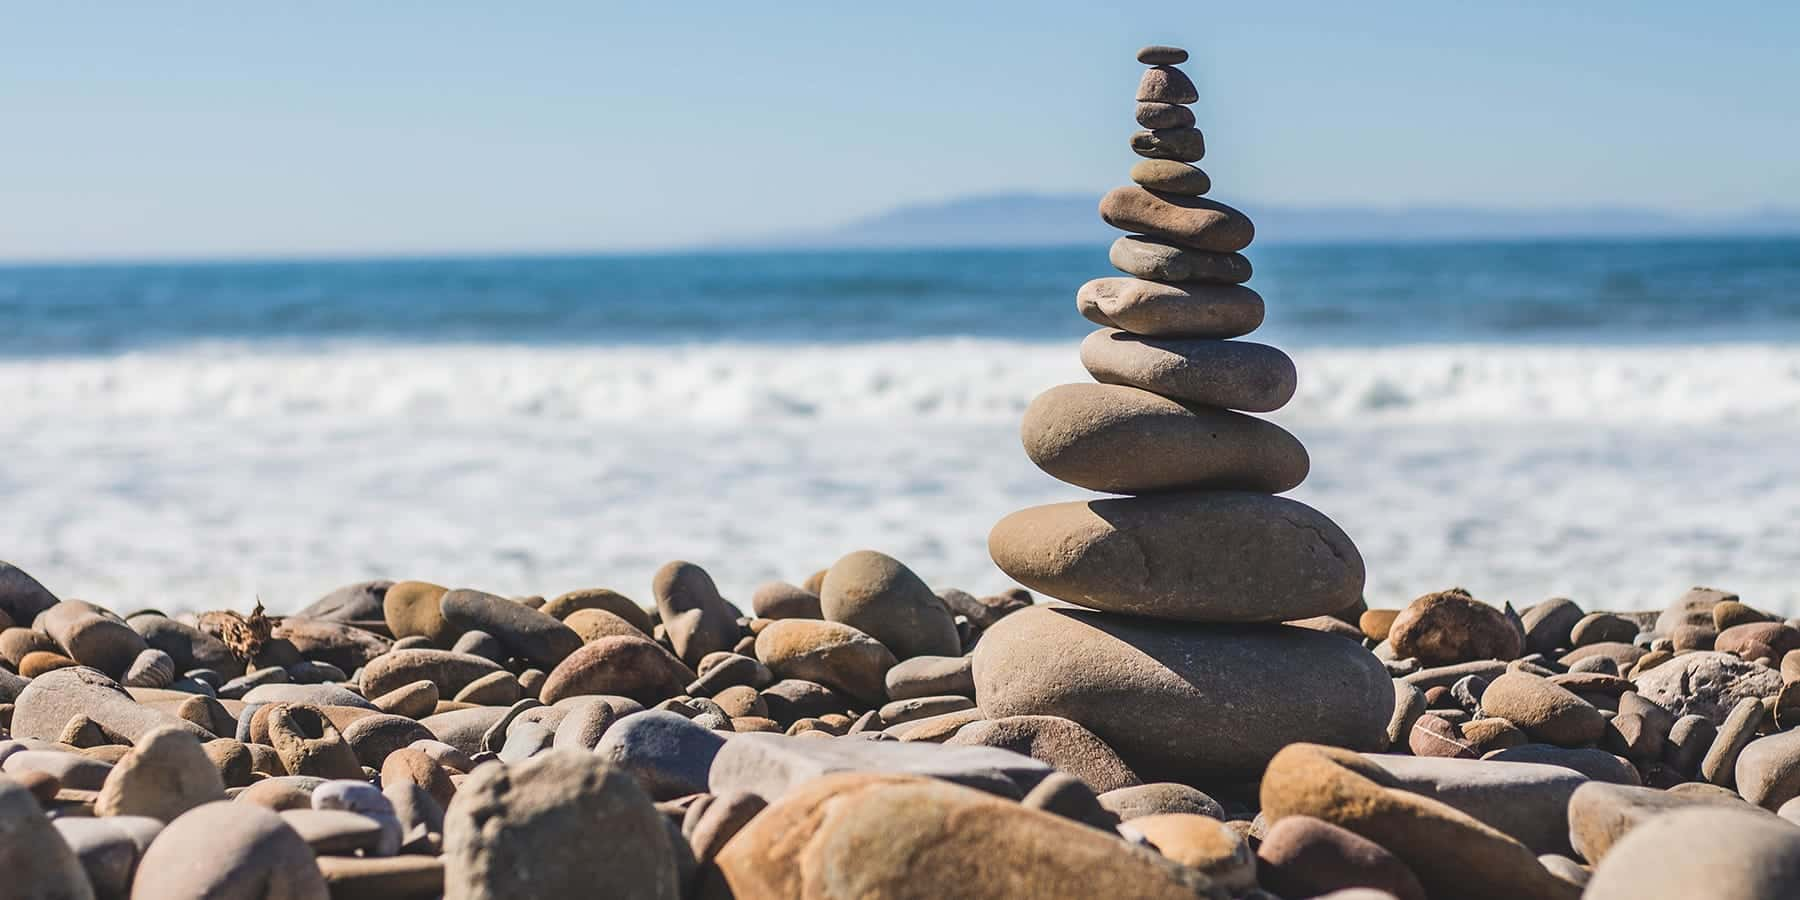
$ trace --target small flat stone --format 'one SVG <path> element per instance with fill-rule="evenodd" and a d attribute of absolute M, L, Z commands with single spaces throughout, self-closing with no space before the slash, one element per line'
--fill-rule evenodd
<path fill-rule="evenodd" d="M 382 712 L 417 719 L 433 714 L 440 699 L 439 687 L 430 680 L 419 680 L 393 689 L 376 697 L 372 702 Z"/>
<path fill-rule="evenodd" d="M 752 610 L 757 617 L 766 619 L 811 618 L 823 618 L 818 595 L 802 587 L 779 581 L 766 583 L 757 589 L 752 598 Z"/>
<path fill-rule="evenodd" d="M 476 679 L 503 669 L 499 665 L 483 657 L 445 650 L 416 648 L 393 650 L 371 661 L 364 669 L 361 684 L 363 691 L 370 696 L 378 696 L 420 680 L 431 681 L 437 685 L 441 694 L 454 695 Z"/>
<path fill-rule="evenodd" d="M 1582 617 L 1572 628 L 1569 637 L 1573 646 L 1578 647 L 1601 642 L 1631 642 L 1638 633 L 1638 626 L 1634 621 L 1611 613 L 1595 612 Z"/>
<path fill-rule="evenodd" d="M 383 858 L 369 858 L 342 856 L 323 856 L 318 859 L 318 866 L 334 900 L 430 900 L 444 893 L 444 864 L 438 857 L 409 855 Z"/>
<path fill-rule="evenodd" d="M 1044 594 L 1089 608 L 1142 616 L 1210 622 L 1282 621 L 1332 613 L 1359 598 L 1365 575 L 1361 557 L 1347 535 L 1320 512 L 1290 499 L 1247 492 L 1207 491 L 1059 503 L 1017 511 L 998 522 L 989 534 L 989 552 L 996 564 L 1014 580 Z M 998 629 L 1033 610 L 1021 610 L 990 629 L 982 644 Z"/>
<path fill-rule="evenodd" d="M 1742 750 L 1756 735 L 1758 729 L 1766 715 L 1765 709 L 1760 699 L 1749 697 L 1738 701 L 1717 729 L 1715 737 L 1704 755 L 1700 770 L 1703 777 L 1711 784 L 1728 788 L 1735 786 L 1736 766 Z"/>
<path fill-rule="evenodd" d="M 1384 769 L 1394 780 L 1394 785 L 1446 804 L 1518 840 L 1538 854 L 1569 851 L 1569 827 L 1566 814 L 1571 796 L 1590 779 L 1561 766 L 1488 760 L 1446 759 L 1425 759 L 1389 754 L 1364 754 L 1365 758 Z"/>
<path fill-rule="evenodd" d="M 815 619 L 784 619 L 773 622 L 756 637 L 756 655 L 777 677 L 806 679 L 827 685 L 852 697 L 867 706 L 879 705 L 886 699 L 885 676 L 896 664 L 895 655 L 879 641 L 858 629 L 842 623 Z"/>
<path fill-rule="evenodd" d="M 1139 156 L 1152 159 L 1164 159 L 1187 163 L 1197 162 L 1205 157 L 1205 146 L 1203 133 L 1195 128 L 1170 128 L 1172 129 L 1141 130 L 1133 133 L 1130 138 L 1130 148 Z"/>
<path fill-rule="evenodd" d="M 1147 129 L 1164 129 L 1191 128 L 1196 124 L 1194 112 L 1186 106 L 1175 104 L 1156 102 L 1146 102 L 1136 104 L 1135 117 L 1138 124 Z"/>
<path fill-rule="evenodd" d="M 1139 278 L 1165 282 L 1190 282 L 1240 284 L 1250 279 L 1253 270 L 1248 260 L 1238 253 L 1211 253 L 1189 249 L 1174 243 L 1146 236 L 1128 235 L 1115 240 L 1109 251 L 1109 260 L 1116 269 Z M 1114 321 L 1122 327 L 1126 323 Z"/>
<path fill-rule="evenodd" d="M 964 726 L 942 744 L 946 746 L 978 746 L 993 747 L 1023 754 L 1044 762 L 1079 778 L 1097 793 L 1135 786 L 1140 780 L 1127 764 L 1105 742 L 1074 721 L 1056 716 L 1027 715 L 977 721 Z M 887 718 L 885 706 L 882 718 Z"/>
<path fill-rule="evenodd" d="M 1160 65 L 1147 70 L 1142 76 L 1135 100 L 1139 102 L 1154 102 L 1186 105 L 1197 102 L 1199 98 L 1197 88 L 1184 72 L 1169 66 Z"/>
<path fill-rule="evenodd" d="M 341 810 L 296 809 L 280 812 L 282 819 L 291 828 L 319 855 L 348 854 L 378 846 L 384 833 L 382 823 L 367 816 Z"/>
<path fill-rule="evenodd" d="M 1642 782 L 1639 773 L 1628 761 L 1599 748 L 1588 747 L 1568 748 L 1547 744 L 1532 743 L 1494 751 L 1483 758 L 1489 761 L 1515 763 L 1530 763 L 1557 766 L 1574 771 L 1595 781 L 1636 786 Z"/>
<path fill-rule="evenodd" d="M 887 696 L 895 700 L 955 694 L 973 698 L 974 688 L 971 659 L 965 656 L 917 656 L 904 662 L 898 663 L 888 670 L 884 678 Z"/>
<path fill-rule="evenodd" d="M 1294 363 L 1284 352 L 1267 345 L 1243 341 L 1143 337 L 1114 329 L 1102 329 L 1091 333 L 1081 346 L 1081 361 L 1090 374 L 1100 383 L 1135 387 L 1184 404 L 1256 412 L 1269 412 L 1283 407 L 1293 395 L 1298 381 Z"/>
<path fill-rule="evenodd" d="M 1114 227 L 1159 238 L 1196 250 L 1215 253 L 1231 253 L 1247 248 L 1254 236 L 1254 227 L 1248 217 L 1236 209 L 1206 198 L 1153 191 L 1137 185 L 1114 188 L 1100 202 L 1099 209 L 1102 219 Z"/>
<path fill-rule="evenodd" d="M 1136 60 L 1147 65 L 1158 66 L 1177 65 L 1185 62 L 1189 59 L 1188 51 L 1182 48 L 1168 45 L 1148 45 L 1137 51 Z"/>
<path fill-rule="evenodd" d="M 1021 754 L 983 746 L 948 748 L 917 743 L 846 740 L 816 740 L 775 734 L 740 734 L 725 742 L 710 765 L 710 789 L 715 793 L 738 791 L 756 794 L 772 802 L 804 784 L 827 774 L 849 772 L 921 775 L 943 779 L 1012 798 L 1020 797 L 1052 770 L 1049 765 Z"/>
<path fill-rule="evenodd" d="M 1787 653 L 1800 649 L 1800 630 L 1781 622 L 1765 622 L 1748 622 L 1731 626 L 1719 632 L 1714 643 L 1714 650 L 1722 652 L 1732 653 L 1746 660 L 1766 659 L 1777 665 Z"/>
<path fill-rule="evenodd" d="M 1111 277 L 1091 280 L 1077 292 L 1077 305 L 1083 316 L 1096 323 L 1146 337 L 1220 339 L 1240 336 L 1255 330 L 1264 319 L 1264 301 L 1255 291 L 1240 285 L 1194 283 L 1183 286 L 1133 278 Z"/>

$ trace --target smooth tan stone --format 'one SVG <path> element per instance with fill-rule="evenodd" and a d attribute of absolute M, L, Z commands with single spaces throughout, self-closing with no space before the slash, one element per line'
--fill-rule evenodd
<path fill-rule="evenodd" d="M 1197 197 L 1204 194 L 1211 189 L 1210 177 L 1202 170 L 1192 165 L 1173 160 L 1143 159 L 1134 165 L 1128 174 L 1131 180 L 1144 188 L 1169 194 Z M 1168 107 L 1175 110 L 1182 107 Z"/>
<path fill-rule="evenodd" d="M 1261 325 L 1266 310 L 1263 300 L 1254 290 L 1240 285 L 1194 283 L 1178 285 L 1127 277 L 1110 277 L 1090 280 L 1077 292 L 1077 307 L 1083 316 L 1099 325 L 1149 337 L 1172 338 L 1230 338 L 1248 334 Z"/>
<path fill-rule="evenodd" d="M 825 618 L 857 629 L 881 642 L 900 660 L 922 655 L 933 656 L 959 655 L 963 650 L 951 611 L 915 573 L 893 558 L 871 550 L 860 550 L 843 556 L 829 569 L 820 590 L 820 605 Z"/>
<path fill-rule="evenodd" d="M 1253 271 L 1248 259 L 1237 253 L 1212 253 L 1188 249 L 1177 244 L 1146 236 L 1128 235 L 1116 240 L 1109 250 L 1109 261 L 1119 270 L 1140 278 L 1168 282 L 1194 282 L 1240 284 L 1250 279 Z"/>
<path fill-rule="evenodd" d="M 1271 412 L 1284 406 L 1292 397 L 1297 385 L 1297 371 L 1291 359 L 1277 348 L 1253 342 L 1199 339 L 1146 338 L 1115 329 L 1102 329 L 1091 333 L 1081 346 L 1081 363 L 1098 382 L 1139 388 L 1185 404 L 1255 412 Z"/>
<path fill-rule="evenodd" d="M 1324 515 L 1291 499 L 1244 492 L 1198 492 L 1060 503 L 1020 510 L 1001 520 L 989 534 L 989 551 L 996 564 L 1019 583 L 1059 599 L 1095 609 L 1163 618 L 1218 622 L 1274 622 L 1331 614 L 1360 598 L 1365 576 L 1363 561 L 1350 539 Z"/>
<path fill-rule="evenodd" d="M 1155 236 L 1198 250 L 1219 253 L 1242 251 L 1254 239 L 1254 226 L 1244 213 L 1224 204 L 1206 198 L 1156 192 L 1137 185 L 1117 187 L 1103 197 L 1099 207 L 1102 220 L 1121 230 Z"/>
<path fill-rule="evenodd" d="M 1303 445 L 1287 431 L 1268 421 L 1219 409 L 1191 408 L 1138 388 L 1099 384 L 1067 384 L 1041 393 L 1026 410 L 1021 427 L 1022 444 L 1031 460 L 1052 477 L 1091 490 L 1133 494 L 1202 489 L 1279 493 L 1297 486 L 1306 476 L 1310 462 Z"/>

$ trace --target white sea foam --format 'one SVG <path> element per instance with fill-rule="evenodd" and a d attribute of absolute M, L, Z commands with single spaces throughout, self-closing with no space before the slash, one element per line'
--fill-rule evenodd
<path fill-rule="evenodd" d="M 262 598 L 288 610 L 339 583 L 367 577 L 420 577 L 520 594 L 608 584 L 644 599 L 651 571 L 676 556 L 702 562 L 739 601 L 764 578 L 799 579 L 844 551 L 870 545 L 901 556 L 935 583 L 993 590 L 1006 582 L 985 558 L 984 533 L 996 518 L 1022 505 L 1083 496 L 1034 470 L 1017 446 L 1017 416 L 1037 390 L 1082 376 L 1071 345 L 939 339 L 862 345 L 699 344 L 681 347 L 199 345 L 110 356 L 0 360 L 0 552 L 65 594 L 116 604 L 190 608 Z M 1296 350 L 1302 392 L 1277 418 L 1307 441 L 1315 474 L 1295 495 L 1329 512 L 1357 539 L 1369 564 L 1371 601 L 1390 604 L 1457 582 L 1493 599 L 1528 603 L 1556 591 L 1597 606 L 1656 606 L 1690 583 L 1716 581 L 1766 605 L 1800 613 L 1800 347 L 1726 344 L 1618 347 L 1430 346 Z"/>

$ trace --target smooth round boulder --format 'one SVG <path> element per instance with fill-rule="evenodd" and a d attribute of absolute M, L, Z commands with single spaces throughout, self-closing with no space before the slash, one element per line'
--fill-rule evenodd
<path fill-rule="evenodd" d="M 676 657 L 691 667 L 711 652 L 732 649 L 739 640 L 738 610 L 722 598 L 712 578 L 699 565 L 679 560 L 665 564 L 654 576 L 652 586 L 662 626 Z"/>
<path fill-rule="evenodd" d="M 1029 508 L 1004 517 L 989 533 L 989 553 L 1001 570 L 1024 586 L 1062 600 L 1094 609 L 1160 618 L 1210 622 L 1277 622 L 1330 614 L 1359 600 L 1366 575 L 1362 558 L 1348 536 L 1323 514 L 1291 499 L 1247 492 L 1195 492 L 1060 503 Z"/>
<path fill-rule="evenodd" d="M 199 805 L 225 799 L 225 786 L 222 778 L 200 741 L 191 734 L 177 729 L 161 728 L 147 733 L 114 765 L 96 799 L 94 813 L 99 816 L 137 815 L 168 822 Z"/>
<path fill-rule="evenodd" d="M 1674 811 L 1657 817 L 1633 829 L 1600 860 L 1582 896 L 1585 900 L 1643 900 L 1650 897 L 1703 898 L 1710 900 L 1782 900 L 1800 895 L 1800 829 L 1780 820 L 1755 813 L 1722 808 Z"/>
<path fill-rule="evenodd" d="M 1739 753 L 1734 767 L 1736 791 L 1748 802 L 1774 811 L 1788 800 L 1800 795 L 1800 730 L 1789 730 L 1751 740 Z"/>
<path fill-rule="evenodd" d="M 509 654 L 545 668 L 554 667 L 582 644 L 581 638 L 558 619 L 503 597 L 474 590 L 456 589 L 445 593 L 440 600 L 440 613 L 450 625 L 462 631 L 480 630 L 496 637 Z"/>
<path fill-rule="evenodd" d="M 943 744 L 947 746 L 977 746 L 994 747 L 1020 753 L 1047 763 L 1082 780 L 1097 794 L 1138 785 L 1140 780 L 1127 764 L 1102 740 L 1076 722 L 1055 716 L 1011 716 L 973 722 L 962 727 Z"/>
<path fill-rule="evenodd" d="M 37 619 L 35 627 L 48 635 L 60 645 L 68 656 L 81 664 L 95 668 L 115 678 L 122 677 L 140 653 L 149 648 L 144 638 L 127 624 L 99 608 L 84 602 L 71 600 L 62 602 L 44 611 Z"/>
<path fill-rule="evenodd" d="M 1411 869 L 1380 845 L 1349 830 L 1311 816 L 1297 815 L 1285 817 L 1269 826 L 1257 851 L 1259 882 L 1282 896 L 1314 897 L 1349 888 L 1359 887 L 1379 890 L 1399 900 L 1426 900 L 1426 893 Z"/>
<path fill-rule="evenodd" d="M 755 655 L 778 677 L 810 680 L 825 685 L 850 696 L 866 706 L 878 706 L 887 699 L 884 677 L 897 664 L 894 654 L 878 641 L 856 628 L 837 622 L 812 619 L 786 619 L 773 621 L 756 636 Z"/>
<path fill-rule="evenodd" d="M 188 900 L 202 896 L 211 900 L 329 900 L 329 892 L 309 846 L 277 813 L 256 804 L 219 801 L 193 808 L 167 825 L 155 838 L 141 860 L 131 893 L 132 900 Z"/>
<path fill-rule="evenodd" d="M 395 639 L 418 636 L 430 641 L 434 645 L 447 648 L 461 631 L 445 621 L 439 606 L 440 600 L 448 591 L 446 587 L 419 581 L 402 581 L 389 587 L 383 598 L 383 617 Z"/>
<path fill-rule="evenodd" d="M 976 647 L 973 664 L 978 706 L 990 717 L 1049 715 L 1075 721 L 1110 746 L 1141 779 L 1190 782 L 1200 779 L 1256 775 L 1280 747 L 1302 740 L 1370 751 L 1383 748 L 1395 693 L 1381 662 L 1354 642 L 1304 629 L 1281 626 L 1185 625 L 1074 609 L 1039 606 L 1012 614 L 988 631 Z"/>
<path fill-rule="evenodd" d="M 1193 282 L 1241 284 L 1251 278 L 1253 270 L 1248 259 L 1237 253 L 1212 253 L 1190 249 L 1175 243 L 1141 235 L 1127 235 L 1116 239 L 1109 250 L 1109 261 L 1116 269 L 1139 278 L 1165 282 Z"/>
<path fill-rule="evenodd" d="M 363 670 L 361 685 L 364 694 L 377 697 L 421 680 L 430 681 L 437 685 L 441 695 L 453 696 L 474 681 L 495 672 L 504 671 L 500 665 L 480 656 L 446 650 L 413 648 L 392 650 L 372 660 Z"/>
<path fill-rule="evenodd" d="M 594 588 L 568 592 L 547 601 L 539 611 L 565 621 L 574 612 L 584 609 L 604 610 L 628 622 L 646 635 L 652 632 L 654 624 L 648 612 L 636 603 L 618 592 L 604 588 Z"/>
<path fill-rule="evenodd" d="M 1569 747 L 1589 745 L 1599 741 L 1606 728 L 1606 723 L 1599 710 L 1574 693 L 1539 676 L 1521 671 L 1509 671 L 1490 682 L 1480 701 L 1480 709 L 1487 715 L 1506 719 L 1537 741 Z"/>
<path fill-rule="evenodd" d="M 1033 400 L 1023 417 L 1020 436 L 1028 457 L 1041 469 L 1059 480 L 1092 490 L 1128 494 L 1142 494 L 1184 490 L 1241 490 L 1272 494 L 1290 490 L 1304 480 L 1310 465 L 1306 450 L 1294 436 L 1273 422 L 1220 409 L 1190 408 L 1146 390 L 1121 385 L 1078 383 L 1053 387 Z"/>
<path fill-rule="evenodd" d="M 1103 329 L 1091 333 L 1081 346 L 1081 361 L 1090 374 L 1101 383 L 1138 388 L 1184 404 L 1254 412 L 1269 412 L 1283 407 L 1292 397 L 1297 385 L 1297 373 L 1291 358 L 1276 348 L 1252 342 L 1198 339 L 1175 339 L 1143 337 L 1115 329 Z"/>
<path fill-rule="evenodd" d="M 917 575 L 893 557 L 871 550 L 860 550 L 840 558 L 828 569 L 820 591 L 820 605 L 825 619 L 851 626 L 875 639 L 890 650 L 897 660 L 920 656 L 952 656 L 962 654 L 961 639 L 948 607 Z"/>
<path fill-rule="evenodd" d="M 782 619 L 801 618 L 818 619 L 823 617 L 818 595 L 802 587 L 785 582 L 768 582 L 757 589 L 752 598 L 752 607 L 755 617 L 765 619 Z"/>
<path fill-rule="evenodd" d="M 1254 237 L 1254 227 L 1248 217 L 1234 208 L 1206 198 L 1152 191 L 1137 185 L 1116 187 L 1101 200 L 1099 209 L 1103 220 L 1121 230 L 1162 238 L 1193 249 L 1218 253 L 1236 252 L 1248 246 Z M 1147 132 L 1152 135 L 1185 132 L 1183 130 Z"/>
<path fill-rule="evenodd" d="M 693 672 L 661 646 L 645 637 L 610 636 L 588 643 L 568 657 L 548 674 L 540 694 L 542 702 L 553 704 L 570 697 L 594 694 L 623 696 L 644 704 L 653 704 L 679 694 L 695 677 Z"/>
<path fill-rule="evenodd" d="M 1127 277 L 1107 277 L 1088 281 L 1077 291 L 1077 307 L 1084 317 L 1098 324 L 1146 337 L 1222 339 L 1246 335 L 1260 326 L 1265 316 L 1265 302 L 1253 289 L 1237 284 L 1172 284 Z"/>
<path fill-rule="evenodd" d="M 1396 658 L 1417 658 L 1425 665 L 1434 666 L 1488 659 L 1510 660 L 1522 655 L 1524 639 L 1520 629 L 1498 609 L 1480 601 L 1459 588 L 1421 596 L 1403 609 L 1390 626 L 1387 639 Z"/>

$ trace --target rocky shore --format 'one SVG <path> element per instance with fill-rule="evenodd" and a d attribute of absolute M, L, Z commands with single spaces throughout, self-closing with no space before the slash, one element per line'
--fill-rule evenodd
<path fill-rule="evenodd" d="M 654 573 L 643 601 L 603 587 L 518 598 L 418 581 L 353 583 L 285 617 L 256 608 L 173 615 L 62 598 L 20 567 L 0 565 L 0 898 L 28 900 L 655 898 L 1252 898 L 1256 900 L 1644 900 L 1663 897 L 1765 900 L 1800 895 L 1800 625 L 1704 587 L 1651 611 L 1600 611 L 1557 597 L 1516 609 L 1455 589 L 1369 606 L 1358 548 L 1324 513 L 1281 496 L 1310 472 L 1301 441 L 1257 415 L 1283 406 L 1299 375 L 1280 349 L 1239 339 L 1261 326 L 1265 301 L 1249 286 L 1249 217 L 1212 199 L 1182 49 L 1146 47 L 1130 146 L 1143 160 L 1101 204 L 1101 217 L 1124 231 L 1111 256 L 1126 277 L 1096 279 L 1077 292 L 1077 309 L 1101 327 L 1080 348 L 1093 383 L 1054 387 L 1030 406 L 1021 434 L 1027 455 L 1055 478 L 1113 496 L 1021 510 L 996 524 L 988 540 L 995 563 L 1025 588 L 983 597 L 927 582 L 891 556 L 858 550 L 801 580 L 763 585 L 743 607 L 725 599 L 702 567 L 676 560 Z"/>

